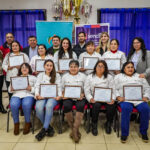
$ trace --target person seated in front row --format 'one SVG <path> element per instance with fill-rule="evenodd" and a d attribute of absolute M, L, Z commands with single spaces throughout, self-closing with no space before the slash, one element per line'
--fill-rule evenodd
<path fill-rule="evenodd" d="M 84 97 L 84 84 L 86 76 L 82 73 L 79 72 L 79 62 L 76 60 L 72 60 L 71 62 L 70 60 L 69 66 L 70 68 L 69 73 L 65 74 L 62 78 L 62 82 L 63 92 L 66 85 L 73 86 L 80 86 L 82 87 L 82 91 L 81 96 L 80 98 L 76 100 L 72 98 L 65 98 L 64 96 L 63 101 L 64 109 L 65 116 L 69 125 L 71 129 L 70 137 L 73 138 L 74 142 L 78 143 L 81 137 L 81 133 L 79 132 L 79 128 L 83 117 L 84 107 L 86 103 L 86 101 Z M 73 117 L 72 106 L 75 105 L 76 105 L 76 110 L 75 120 Z M 64 93 L 62 94 L 64 95 Z"/>
<path fill-rule="evenodd" d="M 28 134 L 30 131 L 31 126 L 31 122 L 30 120 L 32 108 L 35 102 L 34 95 L 34 88 L 36 80 L 36 77 L 32 75 L 32 71 L 30 65 L 27 63 L 23 63 L 20 67 L 19 71 L 18 72 L 18 76 L 22 76 L 25 77 L 27 76 L 29 81 L 29 85 L 26 90 L 14 91 L 13 87 L 10 85 L 9 89 L 12 94 L 13 92 L 13 96 L 11 98 L 10 102 L 10 106 L 12 114 L 12 115 L 14 122 L 14 134 L 17 135 L 19 134 L 19 109 L 21 105 L 22 107 L 25 119 L 25 125 L 23 130 L 23 134 Z"/>
<path fill-rule="evenodd" d="M 142 140 L 145 142 L 148 142 L 147 129 L 148 131 L 149 121 L 149 107 L 147 103 L 149 98 L 149 88 L 150 88 L 146 79 L 144 78 L 140 78 L 138 73 L 136 73 L 134 67 L 134 63 L 132 62 L 125 62 L 123 66 L 121 72 L 121 74 L 118 74 L 114 79 L 116 92 L 116 96 L 122 111 L 121 114 L 121 142 L 124 143 L 127 141 L 127 138 L 129 134 L 129 127 L 130 119 L 130 115 L 133 109 L 133 107 L 137 107 L 136 108 L 140 114 L 140 132 L 142 136 Z M 143 87 L 143 97 L 142 101 L 127 101 L 126 102 L 125 97 L 123 97 L 123 86 L 125 86 L 126 85 L 142 85 Z"/>
<path fill-rule="evenodd" d="M 42 129 L 40 131 L 35 137 L 38 141 L 41 141 L 46 135 L 51 137 L 52 136 L 54 135 L 54 130 L 52 126 L 50 125 L 53 114 L 53 110 L 55 106 L 59 103 L 59 99 L 60 100 L 62 95 L 61 86 L 61 79 L 60 75 L 56 73 L 55 68 L 53 61 L 49 59 L 50 60 L 45 60 L 44 66 L 45 70 L 45 72 L 40 73 L 37 77 L 37 79 L 35 87 L 36 106 L 36 114 L 38 118 L 39 118 L 43 125 Z M 41 97 L 40 92 L 40 84 L 57 84 L 58 89 L 58 96 L 54 98 L 45 98 Z"/>
<path fill-rule="evenodd" d="M 114 91 L 114 82 L 113 77 L 109 74 L 107 65 L 105 61 L 103 60 L 101 60 L 97 62 L 94 68 L 94 70 L 92 74 L 88 75 L 88 76 L 86 79 L 84 88 L 85 94 L 85 95 L 87 99 L 92 105 L 92 133 L 95 137 L 96 136 L 98 135 L 98 131 L 97 127 L 99 114 L 101 106 L 104 105 L 105 105 L 106 109 L 106 116 L 107 120 L 105 124 L 105 130 L 107 134 L 110 134 L 111 132 L 111 127 L 113 120 L 115 112 L 115 99 L 116 99 Z M 94 100 L 94 89 L 95 87 L 108 88 L 112 88 L 112 97 L 111 102 L 98 102 Z"/>
<path fill-rule="evenodd" d="M 86 70 L 83 65 L 84 61 L 84 58 L 87 57 L 92 57 L 90 58 L 94 57 L 93 58 L 97 57 L 99 61 L 100 60 L 102 59 L 102 58 L 100 54 L 95 51 L 95 46 L 93 41 L 88 41 L 86 44 L 86 52 L 81 53 L 79 57 L 80 71 L 86 74 L 87 75 L 91 73 L 92 72 L 94 71 L 92 70 Z"/>

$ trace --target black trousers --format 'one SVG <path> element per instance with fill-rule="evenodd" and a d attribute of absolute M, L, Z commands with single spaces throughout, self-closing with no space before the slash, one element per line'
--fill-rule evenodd
<path fill-rule="evenodd" d="M 95 102 L 97 103 L 93 103 L 92 106 L 93 106 L 92 109 L 92 121 L 93 123 L 97 123 L 98 121 L 99 114 L 101 106 L 104 105 L 105 105 L 106 111 L 106 115 L 107 121 L 112 123 L 113 121 L 114 116 L 115 114 L 116 108 L 116 104 L 115 103 L 111 105 L 110 105 L 106 103 Z"/>
<path fill-rule="evenodd" d="M 76 106 L 76 110 L 79 112 L 83 112 L 82 113 L 84 112 L 84 107 L 87 102 L 86 99 L 80 100 L 75 101 L 71 99 L 65 99 L 67 100 L 63 100 L 64 109 L 64 113 L 67 113 L 71 111 L 72 110 L 72 106 L 75 105 Z"/>
<path fill-rule="evenodd" d="M 8 81 L 6 81 L 7 91 L 10 85 L 10 82 Z M 8 90 L 9 102 L 13 94 L 11 92 L 10 94 Z"/>
<path fill-rule="evenodd" d="M 0 77 L 0 106 L 3 105 L 2 102 L 2 90 L 4 77 L 3 75 L 1 76 Z"/>

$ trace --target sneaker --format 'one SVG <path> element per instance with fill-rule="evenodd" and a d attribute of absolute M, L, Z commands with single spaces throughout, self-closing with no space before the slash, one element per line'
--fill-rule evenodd
<path fill-rule="evenodd" d="M 47 131 L 46 130 L 47 136 L 52 137 L 53 136 L 55 132 L 53 128 L 52 126 L 51 128 L 50 124 Z"/>
<path fill-rule="evenodd" d="M 122 143 L 126 143 L 127 141 L 127 136 L 121 136 L 121 141 Z"/>
<path fill-rule="evenodd" d="M 147 135 L 146 133 L 146 135 L 142 135 L 142 140 L 146 143 L 148 143 L 149 139 Z"/>
<path fill-rule="evenodd" d="M 44 138 L 46 134 L 46 131 L 43 127 L 40 131 L 35 137 L 38 141 L 40 141 Z"/>

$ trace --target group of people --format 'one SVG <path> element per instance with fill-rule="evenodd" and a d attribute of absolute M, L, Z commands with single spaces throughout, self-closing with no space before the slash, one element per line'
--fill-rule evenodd
<path fill-rule="evenodd" d="M 131 48 L 127 57 L 122 51 L 118 50 L 119 46 L 119 41 L 115 39 L 110 40 L 109 36 L 107 32 L 103 32 L 100 37 L 99 46 L 95 48 L 94 42 L 90 41 L 86 42 L 86 36 L 84 32 L 79 32 L 78 37 L 79 43 L 72 48 L 71 41 L 67 38 L 60 39 L 58 36 L 54 36 L 52 40 L 53 46 L 48 50 L 44 44 L 37 45 L 36 36 L 30 36 L 28 39 L 29 46 L 23 49 L 19 42 L 14 40 L 14 37 L 12 33 L 6 33 L 6 42 L 0 48 L 0 110 L 2 113 L 6 113 L 2 103 L 2 89 L 4 79 L 7 85 L 10 102 L 10 106 L 14 123 L 14 134 L 18 135 L 20 131 L 19 128 L 19 109 L 21 105 L 22 107 L 25 119 L 25 125 L 23 130 L 23 134 L 27 134 L 30 132 L 31 124 L 30 117 L 33 105 L 35 104 L 36 115 L 40 120 L 43 125 L 43 127 L 35 137 L 39 142 L 46 136 L 52 137 L 54 134 L 54 129 L 51 125 L 51 121 L 53 116 L 53 110 L 55 106 L 62 102 L 66 119 L 71 130 L 70 136 L 77 144 L 81 138 L 81 133 L 79 132 L 79 128 L 84 115 L 84 107 L 87 103 L 91 103 L 92 133 L 94 136 L 98 136 L 98 127 L 97 129 L 100 107 L 105 104 L 106 109 L 106 117 L 105 130 L 107 134 L 111 134 L 111 127 L 113 122 L 116 109 L 116 105 L 120 105 L 122 110 L 121 115 L 121 142 L 126 143 L 129 133 L 130 115 L 134 106 L 140 114 L 140 131 L 143 141 L 148 142 L 148 137 L 147 132 L 149 124 L 149 107 L 147 103 L 150 98 L 150 89 L 149 85 L 150 81 L 150 52 L 146 49 L 143 38 L 135 37 L 132 42 Z M 143 85 L 143 97 L 142 101 L 126 101 L 123 94 L 123 87 L 126 85 Z M 112 97 L 111 102 L 98 102 L 94 100 L 94 87 L 108 88 L 112 88 Z M 50 99 L 44 98 L 40 95 L 40 84 L 57 84 L 58 92 L 58 96 Z M 11 84 L 11 77 L 15 76 L 28 76 L 29 84 L 26 90 L 18 91 L 14 90 Z M 76 100 L 72 98 L 66 98 L 64 95 L 64 89 L 66 85 L 82 86 L 81 97 Z M 121 66 L 121 70 L 117 70 L 109 71 L 105 58 L 120 59 Z M 85 57 L 98 58 L 98 60 L 93 70 L 87 70 L 84 68 L 83 61 Z M 24 63 L 20 66 L 10 67 L 9 58 L 11 56 L 22 55 L 24 56 Z M 58 66 L 59 59 L 67 58 L 72 59 L 69 63 L 69 71 L 60 70 Z M 37 59 L 45 60 L 44 65 L 45 72 L 37 72 L 35 68 Z M 76 112 L 75 116 L 72 114 L 72 105 L 76 105 Z"/>

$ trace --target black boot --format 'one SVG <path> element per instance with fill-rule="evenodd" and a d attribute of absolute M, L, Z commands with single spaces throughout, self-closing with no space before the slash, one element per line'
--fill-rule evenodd
<path fill-rule="evenodd" d="M 43 127 L 40 131 L 35 137 L 38 141 L 41 141 L 46 135 L 46 131 Z"/>
<path fill-rule="evenodd" d="M 107 134 L 111 134 L 111 123 L 110 122 L 106 122 L 105 125 L 105 131 Z"/>
<path fill-rule="evenodd" d="M 7 113 L 7 112 L 4 108 L 2 104 L 0 107 L 0 112 L 4 113 L 3 114 Z"/>
<path fill-rule="evenodd" d="M 92 134 L 95 136 L 99 135 L 98 134 L 97 123 L 92 123 Z"/>
<path fill-rule="evenodd" d="M 55 132 L 53 128 L 53 126 L 52 128 L 50 124 L 47 131 L 46 130 L 47 136 L 52 137 L 53 136 Z"/>

